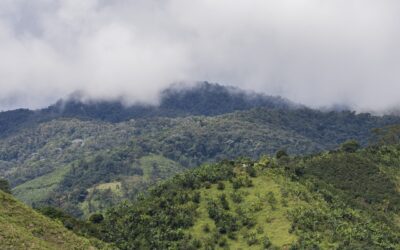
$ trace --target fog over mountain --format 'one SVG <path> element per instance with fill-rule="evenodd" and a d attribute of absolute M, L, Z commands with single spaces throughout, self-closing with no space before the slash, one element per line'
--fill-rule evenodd
<path fill-rule="evenodd" d="M 233 2 L 225 0 L 117 0 L 113 1 L 99 0 L 1 0 L 0 8 L 0 110 L 22 107 L 36 108 L 45 106 L 76 91 L 82 92 L 85 98 L 104 99 L 122 98 L 127 104 L 136 102 L 157 103 L 160 91 L 172 83 L 183 82 L 210 81 L 274 95 L 281 95 L 294 101 L 314 107 L 337 105 L 347 105 L 357 110 L 381 110 L 399 105 L 400 89 L 400 2 L 396 0 L 279 0 L 238 0 Z"/>

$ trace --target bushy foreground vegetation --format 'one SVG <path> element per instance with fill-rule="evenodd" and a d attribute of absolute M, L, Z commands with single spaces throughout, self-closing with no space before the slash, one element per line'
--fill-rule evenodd
<path fill-rule="evenodd" d="M 140 196 L 134 203 L 123 203 L 109 210 L 98 224 L 102 229 L 98 236 L 103 240 L 114 243 L 121 249 L 315 249 L 400 249 L 400 235 L 399 210 L 400 198 L 399 187 L 400 145 L 387 145 L 354 151 L 345 149 L 304 157 L 291 157 L 281 153 L 275 158 L 263 157 L 259 160 L 241 159 L 234 161 L 223 161 L 217 164 L 207 164 L 199 168 L 187 171 L 152 188 L 147 195 Z"/>

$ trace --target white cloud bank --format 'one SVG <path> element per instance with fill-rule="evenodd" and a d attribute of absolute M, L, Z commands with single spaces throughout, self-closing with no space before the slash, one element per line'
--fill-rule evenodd
<path fill-rule="evenodd" d="M 0 5 L 0 109 L 19 107 L 37 108 L 48 104 L 77 90 L 82 91 L 90 98 L 100 98 L 109 99 L 122 97 L 126 102 L 155 102 L 159 91 L 174 82 L 206 80 L 279 95 L 315 107 L 337 104 L 347 104 L 359 110 L 371 109 L 378 110 L 400 105 L 400 1 L 394 0 L 151 0 L 1 0 Z"/>

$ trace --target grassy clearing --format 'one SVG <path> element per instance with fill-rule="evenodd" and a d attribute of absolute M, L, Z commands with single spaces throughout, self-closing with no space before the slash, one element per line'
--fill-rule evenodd
<path fill-rule="evenodd" d="M 178 173 L 185 169 L 180 165 L 180 164 L 176 162 L 159 155 L 150 154 L 150 155 L 142 157 L 139 161 L 140 165 L 143 170 L 145 180 L 149 180 L 152 176 L 157 176 L 158 178 L 163 179 L 173 176 Z"/>
<path fill-rule="evenodd" d="M 121 187 L 121 182 L 115 181 L 117 182 L 103 183 L 95 186 L 95 187 L 88 189 L 88 191 L 89 193 L 94 191 L 95 189 L 100 190 L 111 190 L 115 195 L 122 196 Z"/>
<path fill-rule="evenodd" d="M 24 183 L 16 187 L 12 190 L 14 195 L 20 200 L 30 205 L 34 202 L 40 201 L 45 199 L 54 190 L 55 190 L 58 185 L 62 180 L 64 175 L 70 170 L 70 165 L 66 165 L 48 174 L 32 180 Z"/>
<path fill-rule="evenodd" d="M 80 204 L 80 208 L 84 214 L 85 218 L 86 217 L 95 212 L 103 212 L 110 206 L 118 200 L 122 199 L 123 195 L 122 188 L 121 190 L 122 184 L 118 180 L 114 182 L 106 183 L 99 184 L 87 190 L 88 192 L 87 198 Z M 104 202 L 108 199 L 108 203 Z"/>

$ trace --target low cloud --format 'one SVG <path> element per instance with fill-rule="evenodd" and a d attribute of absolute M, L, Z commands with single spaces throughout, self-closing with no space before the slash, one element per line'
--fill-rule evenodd
<path fill-rule="evenodd" d="M 233 2 L 225 0 L 117 0 L 113 1 L 101 0 L 2 0 L 0 6 L 0 109 L 23 107 L 37 108 L 45 106 L 75 91 L 83 92 L 86 98 L 103 99 L 121 98 L 128 103 L 141 102 L 156 103 L 160 90 L 175 82 L 191 82 L 205 80 L 283 96 L 298 102 L 314 107 L 334 105 L 348 105 L 358 110 L 381 110 L 399 105 L 400 87 L 400 2 L 396 0 L 279 0 L 238 0 Z"/>

